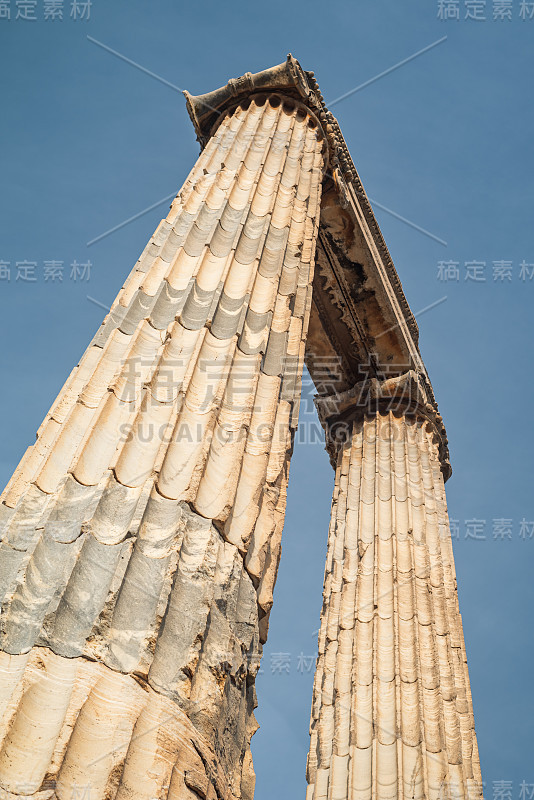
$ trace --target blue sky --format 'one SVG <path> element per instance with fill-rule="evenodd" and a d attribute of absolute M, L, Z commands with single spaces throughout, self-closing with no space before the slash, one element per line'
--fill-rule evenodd
<path fill-rule="evenodd" d="M 89 19 L 71 19 L 71 0 L 64 0 L 64 19 L 44 19 L 45 0 L 35 0 L 35 20 L 16 19 L 17 3 L 11 0 L 11 19 L 0 18 L 0 69 L 4 115 L 0 130 L 2 171 L 0 265 L 0 323 L 3 332 L 0 480 L 6 482 L 64 380 L 98 326 L 111 301 L 169 204 L 164 202 L 91 245 L 87 243 L 178 190 L 199 151 L 180 92 L 87 39 L 88 35 L 178 87 L 199 94 L 224 84 L 229 78 L 280 63 L 289 51 L 316 74 L 327 103 L 431 45 L 443 41 L 333 106 L 379 221 L 421 331 L 421 348 L 448 431 L 454 474 L 448 485 L 449 513 L 458 523 L 454 547 L 486 798 L 521 800 L 521 781 L 534 785 L 533 730 L 534 697 L 532 620 L 534 547 L 533 432 L 531 420 L 534 247 L 532 220 L 534 18 L 520 0 L 485 2 L 485 20 L 466 19 L 466 0 L 456 2 L 460 18 L 439 19 L 439 2 L 418 0 L 270 2 L 188 3 L 93 0 Z M 312 678 L 308 660 L 315 652 L 333 472 L 320 442 L 295 448 L 283 554 L 262 675 L 258 679 L 260 729 L 253 744 L 257 781 L 256 798 L 303 797 Z M 46 262 L 63 262 L 63 280 L 45 280 Z M 89 280 L 71 277 L 72 262 L 91 263 Z M 291 654 L 289 673 L 272 672 L 281 652 Z M 32 273 L 15 262 L 35 264 L 35 282 L 16 279 L 17 273 Z M 499 795 L 497 781 L 511 781 L 510 794 Z"/>

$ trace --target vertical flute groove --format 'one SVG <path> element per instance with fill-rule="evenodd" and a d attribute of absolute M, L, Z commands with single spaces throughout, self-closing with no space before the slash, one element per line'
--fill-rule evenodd
<path fill-rule="evenodd" d="M 480 798 L 479 768 L 475 776 L 472 755 L 477 747 L 467 693 L 451 547 L 439 457 L 432 430 L 426 421 L 390 411 L 363 415 L 351 424 L 349 442 L 339 448 L 325 575 L 318 658 L 311 721 L 307 800 L 421 800 L 425 798 Z M 348 695 L 348 717 L 343 705 Z M 347 760 L 347 724 L 350 732 Z"/>

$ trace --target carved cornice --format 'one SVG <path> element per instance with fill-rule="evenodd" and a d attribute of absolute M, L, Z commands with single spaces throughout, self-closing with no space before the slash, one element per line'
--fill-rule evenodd
<path fill-rule="evenodd" d="M 446 481 L 452 473 L 449 459 L 448 442 L 442 418 L 432 397 L 427 391 L 425 376 L 412 370 L 401 375 L 381 381 L 373 378 L 359 382 L 352 388 L 334 395 L 314 398 L 321 424 L 325 430 L 326 438 L 326 447 L 333 464 L 337 463 L 338 449 L 350 438 L 351 422 L 378 414 L 386 415 L 390 412 L 397 416 L 402 415 L 425 420 L 433 432 L 435 441 L 438 445 L 441 468 Z"/>

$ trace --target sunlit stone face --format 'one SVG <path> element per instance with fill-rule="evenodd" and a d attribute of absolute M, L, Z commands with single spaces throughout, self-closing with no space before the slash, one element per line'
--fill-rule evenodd
<path fill-rule="evenodd" d="M 67 381 L 3 494 L 0 509 L 0 593 L 3 599 L 0 645 L 0 788 L 19 796 L 126 800 L 252 800 L 255 785 L 249 742 L 257 727 L 255 680 L 267 634 L 280 553 L 291 454 L 298 417 L 304 358 L 321 395 L 317 403 L 336 473 L 312 714 L 307 800 L 479 797 L 481 783 L 443 482 L 450 472 L 445 432 L 417 346 L 416 325 L 334 117 L 327 112 L 313 77 L 289 56 L 287 62 L 187 102 L 203 151 L 119 293 L 106 319 Z"/>

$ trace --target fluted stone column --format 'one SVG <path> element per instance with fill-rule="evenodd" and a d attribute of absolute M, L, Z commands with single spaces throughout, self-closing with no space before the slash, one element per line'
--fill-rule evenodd
<path fill-rule="evenodd" d="M 1 498 L 0 595 L 3 599 L 0 663 L 0 787 L 16 795 L 48 790 L 64 800 L 85 789 L 90 800 L 108 797 L 148 800 L 169 795 L 174 800 L 252 798 L 254 782 L 249 743 L 256 727 L 254 680 L 266 635 L 278 563 L 290 457 L 297 419 L 304 351 L 310 308 L 324 152 L 321 129 L 305 107 L 281 95 L 256 95 L 225 112 L 184 185 L 118 295 L 107 318 L 63 388 Z"/>
<path fill-rule="evenodd" d="M 325 575 L 318 658 L 311 717 L 307 800 L 392 800 L 481 797 L 481 778 L 445 495 L 441 420 L 426 397 L 424 386 L 414 372 L 382 382 L 369 380 L 338 396 L 317 401 L 337 463 Z"/>

